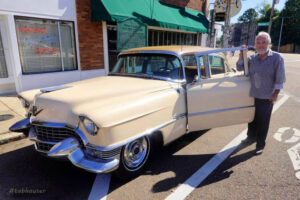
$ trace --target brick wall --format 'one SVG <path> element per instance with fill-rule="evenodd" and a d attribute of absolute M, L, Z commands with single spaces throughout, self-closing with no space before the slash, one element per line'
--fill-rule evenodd
<path fill-rule="evenodd" d="M 205 12 L 206 6 L 205 4 L 206 0 L 159 0 L 162 2 L 175 5 L 182 7 L 185 7 L 196 10 L 203 12 Z"/>
<path fill-rule="evenodd" d="M 103 43 L 102 26 L 102 22 L 91 22 L 91 7 L 90 2 L 92 1 L 86 0 L 76 0 L 77 24 L 78 29 L 79 45 L 79 50 L 81 69 L 83 70 L 100 69 L 104 69 L 104 62 Z"/>

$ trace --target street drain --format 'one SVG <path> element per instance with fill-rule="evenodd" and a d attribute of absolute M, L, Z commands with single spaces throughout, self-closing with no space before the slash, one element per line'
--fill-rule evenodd
<path fill-rule="evenodd" d="M 7 114 L 3 114 L 5 115 L 0 115 L 0 121 L 3 121 L 8 120 L 14 117 L 13 115 Z"/>

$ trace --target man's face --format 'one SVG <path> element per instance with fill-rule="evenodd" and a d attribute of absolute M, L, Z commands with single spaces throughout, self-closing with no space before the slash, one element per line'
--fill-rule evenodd
<path fill-rule="evenodd" d="M 259 36 L 256 40 L 255 48 L 258 54 L 265 54 L 269 49 L 269 44 L 267 38 L 264 36 Z"/>

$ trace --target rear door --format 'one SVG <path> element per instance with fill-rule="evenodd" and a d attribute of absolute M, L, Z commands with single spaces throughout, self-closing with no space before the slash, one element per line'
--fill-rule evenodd
<path fill-rule="evenodd" d="M 250 82 L 249 77 L 246 76 L 244 72 L 235 72 L 230 69 L 230 66 L 225 56 L 218 50 L 220 52 L 208 52 L 205 54 L 195 54 L 198 66 L 198 80 L 188 84 L 187 85 L 188 123 L 189 131 L 193 131 L 231 125 L 249 122 L 253 120 L 254 114 L 254 99 L 249 96 L 250 90 Z M 206 71 L 205 70 L 206 75 L 201 74 L 200 64 L 204 64 Z"/>

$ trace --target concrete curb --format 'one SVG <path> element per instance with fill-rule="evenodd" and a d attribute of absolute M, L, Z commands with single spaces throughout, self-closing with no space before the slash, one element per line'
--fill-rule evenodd
<path fill-rule="evenodd" d="M 6 132 L 8 133 L 0 134 L 0 145 L 7 143 L 11 141 L 14 141 L 22 139 L 26 137 L 23 133 L 10 132 Z"/>

